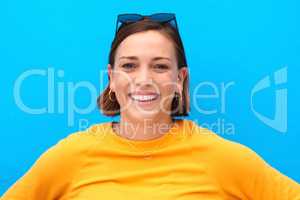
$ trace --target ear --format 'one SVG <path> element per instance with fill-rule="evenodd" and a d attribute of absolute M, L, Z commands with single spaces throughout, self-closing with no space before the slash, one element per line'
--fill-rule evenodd
<path fill-rule="evenodd" d="M 180 68 L 178 73 L 177 82 L 178 92 L 181 94 L 183 90 L 183 86 L 184 80 L 185 80 L 187 76 L 188 70 L 186 66 L 185 66 L 181 68 Z"/>
<path fill-rule="evenodd" d="M 114 91 L 115 87 L 114 89 L 115 86 L 114 85 L 113 70 L 112 66 L 109 64 L 107 66 L 109 81 L 109 86 L 112 91 Z"/>

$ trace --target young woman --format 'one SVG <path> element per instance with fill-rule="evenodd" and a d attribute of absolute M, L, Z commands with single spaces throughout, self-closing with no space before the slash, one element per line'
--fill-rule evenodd
<path fill-rule="evenodd" d="M 224 139 L 207 129 L 202 128 L 193 121 L 176 117 L 187 116 L 190 110 L 189 97 L 189 83 L 187 65 L 184 49 L 179 33 L 174 14 L 161 13 L 148 16 L 133 14 L 118 15 L 117 30 L 110 51 L 108 68 L 109 84 L 105 90 L 98 99 L 98 104 L 102 112 L 108 116 L 120 115 L 120 120 L 97 124 L 84 131 L 71 134 L 52 147 L 41 156 L 27 173 L 14 184 L 4 195 L 0 200 L 96 200 L 100 199 L 119 200 L 123 199 L 138 200 L 171 200 L 216 199 L 285 200 L 300 200 L 300 185 L 270 166 L 259 156 L 246 146 Z"/>

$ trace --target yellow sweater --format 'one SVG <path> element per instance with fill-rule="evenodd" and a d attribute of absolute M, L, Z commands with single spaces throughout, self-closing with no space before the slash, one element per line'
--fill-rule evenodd
<path fill-rule="evenodd" d="M 270 166 L 252 150 L 243 145 L 227 140 L 212 132 L 199 126 L 193 121 L 185 119 L 179 121 L 164 135 L 160 138 L 148 141 L 134 141 L 120 137 L 111 129 L 111 121 L 95 125 L 84 131 L 71 134 L 46 151 L 35 163 L 27 173 L 21 178 L 2 196 L 1 200 L 127 200 L 197 200 L 201 199 L 208 200 L 240 199 L 259 200 L 300 200 L 300 185 Z"/>

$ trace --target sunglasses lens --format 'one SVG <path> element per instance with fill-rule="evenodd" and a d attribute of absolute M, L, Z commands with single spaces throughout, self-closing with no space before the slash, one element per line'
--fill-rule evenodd
<path fill-rule="evenodd" d="M 169 24 L 175 28 L 177 29 L 177 26 L 175 21 L 174 20 L 170 20 L 172 21 L 169 21 Z"/>
<path fill-rule="evenodd" d="M 155 21 L 162 22 L 167 22 L 173 20 L 175 18 L 174 14 L 162 13 L 158 13 L 160 14 L 154 14 L 150 16 L 151 19 Z"/>
<path fill-rule="evenodd" d="M 141 15 L 131 14 L 122 14 L 124 15 L 119 15 L 118 17 L 118 21 L 123 22 L 121 23 L 126 23 L 135 22 L 141 20 L 143 17 Z"/>

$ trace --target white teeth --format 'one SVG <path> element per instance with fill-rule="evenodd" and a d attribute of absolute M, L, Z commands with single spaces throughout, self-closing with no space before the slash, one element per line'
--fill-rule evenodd
<path fill-rule="evenodd" d="M 156 99 L 157 95 L 131 95 L 131 96 L 134 100 L 141 101 L 149 101 L 155 99 Z"/>

